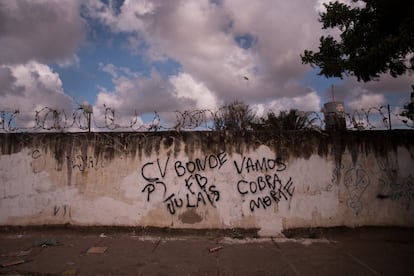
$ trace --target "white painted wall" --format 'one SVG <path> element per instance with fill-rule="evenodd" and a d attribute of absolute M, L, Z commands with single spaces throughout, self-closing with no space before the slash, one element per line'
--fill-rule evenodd
<path fill-rule="evenodd" d="M 245 146 L 243 152 L 213 150 L 209 152 L 198 147 L 189 150 L 182 141 L 178 150 L 175 143 L 153 149 L 148 155 L 137 152 L 121 151 L 109 158 L 104 154 L 96 152 L 96 144 L 87 141 L 85 147 L 72 142 L 60 162 L 56 156 L 56 147 L 37 143 L 26 145 L 10 153 L 3 152 L 0 156 L 0 225 L 71 224 L 85 226 L 95 225 L 144 226 L 183 228 L 259 228 L 260 235 L 279 235 L 283 229 L 302 227 L 356 226 L 375 225 L 414 226 L 414 146 L 399 146 L 383 155 L 373 151 L 357 153 L 356 161 L 348 149 L 341 153 L 340 163 L 333 155 L 321 156 L 315 153 L 308 158 L 293 155 L 281 158 L 278 152 L 264 143 L 253 149 Z M 255 168 L 256 161 L 261 164 L 264 159 L 266 166 Z"/>

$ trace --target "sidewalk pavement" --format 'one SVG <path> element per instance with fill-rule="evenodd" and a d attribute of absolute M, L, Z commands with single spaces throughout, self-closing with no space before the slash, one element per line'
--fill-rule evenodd
<path fill-rule="evenodd" d="M 159 231 L 146 233 L 142 231 L 104 229 L 95 230 L 81 229 L 51 228 L 0 228 L 0 275 L 187 275 L 414 275 L 414 230 L 401 228 L 359 228 L 353 229 L 341 228 L 288 231 L 284 234 L 290 238 L 257 238 L 240 235 L 231 235 L 209 232 L 204 235 L 175 234 Z"/>

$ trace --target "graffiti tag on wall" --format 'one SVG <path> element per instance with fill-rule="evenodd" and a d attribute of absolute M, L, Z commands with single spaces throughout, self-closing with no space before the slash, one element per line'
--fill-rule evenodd
<path fill-rule="evenodd" d="M 225 165 L 230 164 L 228 156 L 226 152 L 220 152 L 184 162 L 180 160 L 172 161 L 168 156 L 164 161 L 159 158 L 155 161 L 145 163 L 141 169 L 141 175 L 146 182 L 141 192 L 145 194 L 147 202 L 150 202 L 154 193 L 160 191 L 163 196 L 163 203 L 172 216 L 181 208 L 196 208 L 202 206 L 208 206 L 216 207 L 215 203 L 221 199 L 220 192 L 220 188 L 212 180 L 208 178 L 206 172 L 220 171 Z M 252 212 L 257 209 L 265 209 L 284 200 L 288 200 L 293 197 L 294 189 L 293 182 L 291 177 L 284 181 L 278 174 L 286 170 L 286 166 L 281 159 L 262 158 L 254 160 L 249 157 L 244 157 L 240 162 L 233 160 L 233 164 L 236 174 L 245 176 L 250 174 L 254 174 L 255 178 L 247 180 L 244 177 L 235 183 L 235 192 L 237 192 L 243 197 L 250 196 L 249 207 Z M 172 171 L 180 183 L 179 192 L 174 192 L 170 191 L 171 183 L 166 183 L 165 179 L 168 171 Z"/>
<path fill-rule="evenodd" d="M 347 190 L 349 197 L 347 201 L 348 207 L 351 208 L 356 215 L 360 214 L 363 208 L 362 197 L 367 188 L 370 184 L 370 180 L 368 174 L 362 167 L 357 165 L 357 166 L 349 168 L 345 173 L 344 178 L 344 184 Z"/>
<path fill-rule="evenodd" d="M 68 166 L 72 169 L 78 170 L 82 172 L 93 169 L 96 170 L 105 168 L 106 164 L 105 158 L 96 156 L 89 155 L 78 153 L 71 156 L 66 156 L 65 158 L 66 166 Z M 46 168 L 46 155 L 40 149 L 36 149 L 31 152 L 32 161 L 31 164 L 34 173 L 38 173 L 42 171 Z M 62 170 L 64 163 L 60 164 L 56 164 L 55 170 L 59 171 Z"/>
<path fill-rule="evenodd" d="M 248 174 L 253 172 L 258 173 L 265 173 L 258 176 L 253 179 L 245 180 L 247 179 L 240 179 L 237 183 L 237 190 L 241 196 L 252 195 L 254 198 L 249 201 L 249 207 L 252 212 L 256 209 L 264 208 L 265 209 L 284 200 L 289 200 L 293 195 L 295 187 L 293 186 L 293 182 L 291 176 L 285 182 L 280 178 L 279 173 L 286 170 L 286 166 L 280 158 L 273 159 L 265 158 L 253 160 L 252 158 L 248 157 L 249 158 L 244 157 L 241 162 L 234 161 L 234 165 L 238 174 L 246 173 Z"/>
<path fill-rule="evenodd" d="M 398 166 L 397 162 L 387 161 L 384 163 L 380 163 L 379 192 L 376 198 L 383 199 L 389 199 L 400 202 L 407 210 L 410 209 L 411 201 L 414 200 L 414 178 L 411 174 L 407 177 L 399 177 L 398 170 L 397 171 Z"/>
<path fill-rule="evenodd" d="M 220 200 L 220 193 L 217 188 L 203 173 L 207 170 L 220 170 L 227 161 L 227 154 L 223 152 L 213 155 L 209 155 L 202 158 L 198 158 L 193 161 L 183 162 L 179 160 L 173 162 L 174 173 L 177 178 L 181 180 L 184 187 L 184 192 L 179 194 L 169 191 L 164 180 L 169 165 L 171 161 L 169 156 L 163 163 L 159 158 L 154 162 L 148 162 L 141 167 L 141 176 L 148 182 L 141 192 L 145 193 L 148 203 L 151 199 L 151 194 L 158 189 L 162 189 L 164 199 L 163 202 L 166 206 L 170 214 L 175 214 L 177 209 L 184 208 L 192 208 L 196 207 L 210 205 L 214 207 L 216 202 Z M 156 168 L 157 176 L 149 176 L 148 170 Z"/>

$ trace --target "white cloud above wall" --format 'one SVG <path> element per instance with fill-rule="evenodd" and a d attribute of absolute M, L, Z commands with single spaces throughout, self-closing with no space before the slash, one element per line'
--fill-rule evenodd
<path fill-rule="evenodd" d="M 80 15 L 79 11 L 80 7 L 79 1 L 37 0 L 39 1 L 22 0 L 17 1 L 2 1 L 0 4 L 0 39 L 0 63 L 25 63 L 32 60 L 36 60 L 40 62 L 61 61 L 73 56 L 79 45 L 83 40 L 85 35 L 85 22 Z"/>
<path fill-rule="evenodd" d="M 32 61 L 28 63 L 16 65 L 0 65 L 0 79 L 7 79 L 6 83 L 7 87 L 1 91 L 2 100 L 0 104 L 2 109 L 14 108 L 19 109 L 25 112 L 29 112 L 34 111 L 39 108 L 46 107 L 71 110 L 72 109 L 70 97 L 64 93 L 61 81 L 58 74 L 51 68 L 47 65 Z"/>
<path fill-rule="evenodd" d="M 160 1 L 125 1 L 116 14 L 109 6 L 104 6 L 98 1 L 91 1 L 90 15 L 98 19 L 116 32 L 136 33 L 151 46 L 146 53 L 148 58 L 156 60 L 171 59 L 182 65 L 182 72 L 170 79 L 177 84 L 177 80 L 186 80 L 187 89 L 189 80 L 197 80 L 198 88 L 203 87 L 201 91 L 193 86 L 192 98 L 198 97 L 196 107 L 202 106 L 217 107 L 221 104 L 241 100 L 254 104 L 274 98 L 285 98 L 304 97 L 310 92 L 306 89 L 296 80 L 308 70 L 300 62 L 299 54 L 307 44 L 315 44 L 313 33 L 317 33 L 319 29 L 317 21 L 313 22 L 314 14 L 307 12 L 302 1 L 264 1 L 258 2 L 244 1 L 224 1 L 218 4 L 207 1 L 192 1 L 172 0 L 167 3 Z M 245 35 L 243 46 L 236 40 Z M 304 5 L 312 10 L 312 2 Z M 177 92 L 177 96 L 182 98 L 183 92 Z M 295 35 L 289 30 L 296 28 Z"/>

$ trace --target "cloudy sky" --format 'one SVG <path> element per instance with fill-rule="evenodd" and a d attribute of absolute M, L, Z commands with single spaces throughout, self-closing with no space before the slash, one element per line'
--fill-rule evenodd
<path fill-rule="evenodd" d="M 341 80 L 317 76 L 317 70 L 301 64 L 300 55 L 305 49 L 317 49 L 319 38 L 323 33 L 318 18 L 324 0 L 124 0 L 17 0 L 0 2 L 0 110 L 20 110 L 22 114 L 31 114 L 44 107 L 73 110 L 86 101 L 93 105 L 95 116 L 103 115 L 104 106 L 113 108 L 119 116 L 143 115 L 154 111 L 165 112 L 206 109 L 214 109 L 237 100 L 247 103 L 259 113 L 270 109 L 276 111 L 294 108 L 305 111 L 320 111 L 322 104 L 333 99 L 330 85 L 334 84 L 335 100 L 344 100 L 348 109 L 374 107 L 389 103 L 393 106 L 401 106 L 409 100 L 410 87 L 413 82 L 412 76 L 405 76 L 395 79 L 384 75 L 379 82 L 359 83 L 352 77 Z"/>

